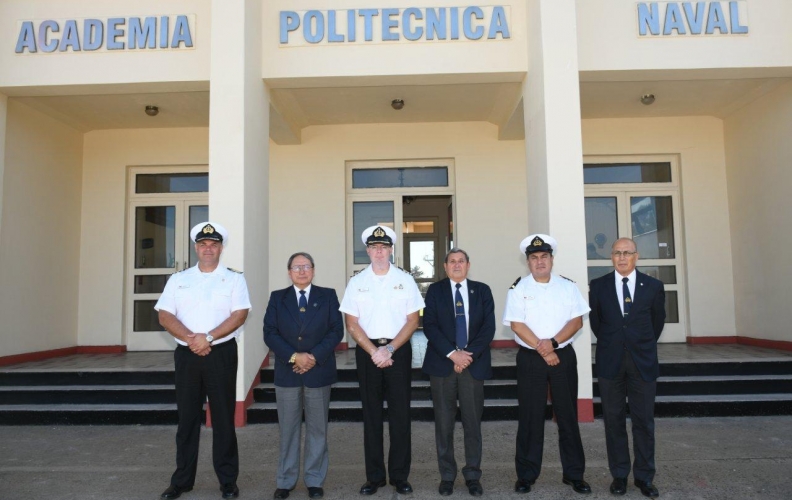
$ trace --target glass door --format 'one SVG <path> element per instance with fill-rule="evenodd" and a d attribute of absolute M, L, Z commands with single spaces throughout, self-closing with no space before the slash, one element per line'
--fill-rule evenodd
<path fill-rule="evenodd" d="M 203 220 L 207 220 L 208 206 L 203 202 L 177 201 L 164 203 L 151 200 L 135 202 L 131 207 L 129 226 L 132 240 L 129 249 L 126 327 L 128 351 L 173 349 L 173 338 L 160 326 L 154 306 L 159 298 L 169 277 L 174 273 L 195 265 L 197 260 L 193 245 L 189 237 L 189 228 Z"/>
<path fill-rule="evenodd" d="M 636 243 L 640 256 L 637 269 L 664 282 L 666 296 L 666 324 L 660 342 L 684 342 L 686 337 L 686 322 L 683 271 L 681 254 L 679 247 L 680 223 L 678 197 L 675 191 L 645 190 L 608 190 L 600 189 L 585 198 L 586 236 L 589 281 L 614 270 L 610 258 L 611 244 L 620 237 L 631 237 Z"/>

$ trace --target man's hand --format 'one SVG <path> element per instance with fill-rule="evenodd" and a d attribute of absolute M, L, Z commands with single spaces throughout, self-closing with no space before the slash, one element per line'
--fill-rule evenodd
<path fill-rule="evenodd" d="M 548 339 L 541 339 L 537 344 L 536 349 L 539 354 L 544 357 L 554 352 L 554 349 L 550 340 Z"/>
<path fill-rule="evenodd" d="M 555 366 L 559 364 L 560 360 L 555 352 L 554 352 L 546 356 L 543 356 L 543 358 L 547 363 L 550 366 Z"/>
<path fill-rule="evenodd" d="M 206 334 L 200 334 L 192 333 L 187 336 L 188 338 L 188 346 L 193 353 L 200 356 L 204 356 L 208 355 L 211 351 L 211 345 L 206 339 Z"/>
<path fill-rule="evenodd" d="M 456 350 L 448 357 L 454 362 L 454 366 L 456 373 L 461 373 L 465 369 L 473 362 L 472 353 L 464 350 Z"/>
<path fill-rule="evenodd" d="M 314 356 L 309 353 L 297 353 L 293 367 L 293 372 L 300 374 L 304 374 L 316 365 L 316 361 Z"/>
<path fill-rule="evenodd" d="M 385 346 L 380 346 L 371 356 L 372 362 L 379 368 L 385 368 L 390 366 L 393 364 L 392 355 L 386 348 Z"/>

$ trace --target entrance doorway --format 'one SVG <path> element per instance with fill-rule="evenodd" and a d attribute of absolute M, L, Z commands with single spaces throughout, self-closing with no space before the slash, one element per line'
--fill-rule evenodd
<path fill-rule="evenodd" d="M 208 174 L 203 167 L 184 168 L 130 168 L 130 190 L 127 226 L 127 261 L 124 326 L 127 349 L 131 351 L 172 350 L 174 342 L 171 336 L 160 326 L 154 306 L 159 298 L 169 277 L 174 273 L 188 268 L 198 263 L 195 251 L 189 236 L 190 227 L 208 219 Z"/>
<path fill-rule="evenodd" d="M 347 218 L 347 270 L 350 277 L 364 269 L 370 263 L 360 236 L 364 229 L 373 225 L 384 225 L 396 231 L 397 239 L 392 258 L 393 264 L 411 273 L 424 296 L 430 284 L 446 277 L 442 263 L 446 253 L 454 245 L 453 216 L 453 164 L 451 160 L 426 160 L 401 162 L 348 162 Z M 352 338 L 348 337 L 349 346 L 355 345 Z"/>
<path fill-rule="evenodd" d="M 589 281 L 614 270 L 610 259 L 611 246 L 617 238 L 628 237 L 635 241 L 640 255 L 637 270 L 663 281 L 666 295 L 666 324 L 659 342 L 685 342 L 687 333 L 686 294 L 678 181 L 678 164 L 676 156 L 653 157 L 625 157 L 586 159 L 584 165 L 586 229 Z"/>

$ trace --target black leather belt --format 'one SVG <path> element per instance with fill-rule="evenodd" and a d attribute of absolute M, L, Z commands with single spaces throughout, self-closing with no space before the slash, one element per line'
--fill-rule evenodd
<path fill-rule="evenodd" d="M 386 338 L 380 338 L 378 339 L 370 339 L 373 344 L 383 346 L 388 344 L 394 339 Z"/>

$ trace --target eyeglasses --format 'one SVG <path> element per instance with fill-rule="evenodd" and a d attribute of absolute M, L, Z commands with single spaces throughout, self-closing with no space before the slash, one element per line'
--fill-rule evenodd
<path fill-rule="evenodd" d="M 638 253 L 637 251 L 612 251 L 611 254 L 613 257 L 620 258 L 623 256 L 626 258 L 628 258 Z"/>
<path fill-rule="evenodd" d="M 314 268 L 313 267 L 312 265 L 295 265 L 290 268 L 291 271 L 296 273 L 302 271 L 306 271 L 306 272 Z"/>

